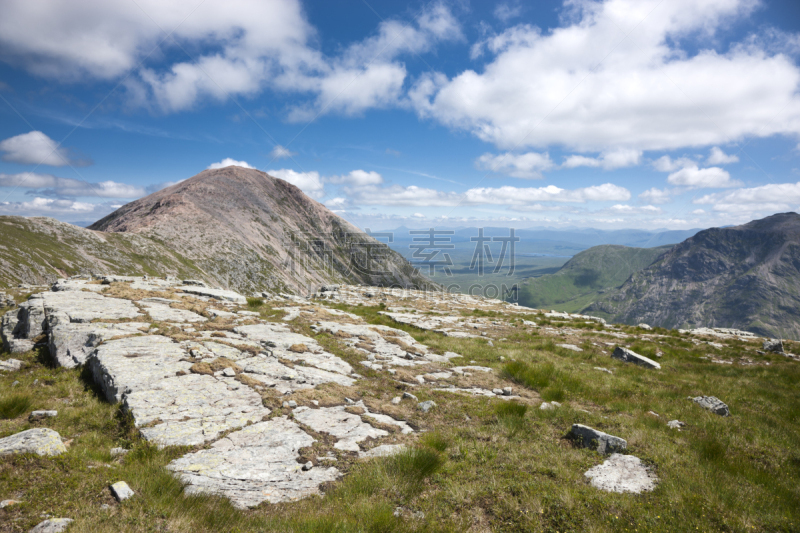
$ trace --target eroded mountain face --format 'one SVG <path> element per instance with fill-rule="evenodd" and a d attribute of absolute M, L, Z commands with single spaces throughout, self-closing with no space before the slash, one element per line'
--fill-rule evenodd
<path fill-rule="evenodd" d="M 297 187 L 256 170 L 237 167 L 205 171 L 190 179 L 124 206 L 87 229 L 45 218 L 0 217 L 0 285 L 52 283 L 59 277 L 77 274 L 172 275 L 182 279 L 198 279 L 247 294 L 264 291 L 306 293 L 325 283 L 353 283 L 382 286 L 424 287 L 432 284 L 398 254 L 308 197 Z"/>
<path fill-rule="evenodd" d="M 668 328 L 707 327 L 729 327 L 752 331 L 761 335 L 796 339 L 800 338 L 800 214 L 782 213 L 736 227 L 705 230 L 677 245 L 649 267 L 633 274 L 619 289 L 608 292 L 599 300 L 584 308 L 584 312 L 602 316 L 612 321 L 633 324 L 643 322 Z"/>

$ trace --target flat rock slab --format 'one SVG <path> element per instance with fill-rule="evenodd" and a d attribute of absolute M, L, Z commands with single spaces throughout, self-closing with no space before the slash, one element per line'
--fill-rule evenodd
<path fill-rule="evenodd" d="M 149 325 L 142 322 L 131 322 L 129 323 L 92 323 L 88 324 L 74 323 L 58 324 L 51 328 L 48 340 L 48 346 L 54 362 L 59 366 L 70 368 L 83 364 L 95 347 L 103 341 L 116 337 L 138 334 L 142 333 L 141 329 Z"/>
<path fill-rule="evenodd" d="M 125 407 L 133 416 L 137 427 L 161 421 L 155 425 L 140 429 L 144 438 L 160 446 L 181 445 L 197 445 L 214 440 L 223 432 L 242 427 L 250 423 L 259 422 L 271 412 L 263 406 L 261 396 L 250 388 L 230 380 L 234 388 L 224 381 L 208 375 L 189 374 L 162 379 L 145 389 L 129 393 L 124 400 Z"/>
<path fill-rule="evenodd" d="M 207 321 L 205 317 L 191 311 L 180 309 L 173 309 L 168 303 L 152 301 L 155 299 L 147 299 L 140 302 L 153 321 L 160 322 L 183 323 L 195 323 Z"/>
<path fill-rule="evenodd" d="M 120 481 L 115 483 L 110 486 L 110 490 L 115 499 L 120 502 L 125 500 L 135 495 L 134 491 L 129 487 L 127 483 L 123 481 Z"/>
<path fill-rule="evenodd" d="M 581 424 L 573 424 L 569 434 L 584 447 L 596 449 L 600 453 L 606 454 L 626 449 L 628 444 L 624 439 L 614 436 L 608 434 Z"/>
<path fill-rule="evenodd" d="M 261 343 L 268 347 L 274 356 L 294 362 L 301 362 L 307 365 L 316 367 L 320 369 L 345 375 L 350 375 L 353 371 L 352 367 L 342 359 L 325 351 L 314 339 L 291 331 L 288 325 L 269 323 L 234 327 L 234 332 L 247 338 Z M 298 345 L 305 345 L 308 351 L 304 352 L 297 352 L 289 349 Z"/>
<path fill-rule="evenodd" d="M 604 491 L 620 493 L 640 493 L 653 490 L 658 482 L 658 478 L 650 472 L 646 466 L 642 464 L 640 459 L 634 456 L 614 453 L 600 465 L 592 468 L 585 473 L 592 486 Z"/>
<path fill-rule="evenodd" d="M 690 399 L 705 409 L 710 411 L 715 414 L 728 417 L 730 413 L 728 406 L 724 402 L 713 396 L 698 396 Z"/>
<path fill-rule="evenodd" d="M 29 531 L 29 533 L 61 533 L 65 531 L 74 520 L 67 518 L 51 518 L 40 523 Z"/>
<path fill-rule="evenodd" d="M 67 451 L 58 432 L 47 428 L 37 428 L 24 431 L 8 437 L 0 439 L 0 456 L 15 454 L 33 453 L 42 456 L 54 456 L 59 455 Z"/>
<path fill-rule="evenodd" d="M 100 345 L 87 359 L 87 363 L 97 383 L 101 386 L 108 400 L 113 403 L 122 401 L 127 394 L 141 390 L 147 390 L 155 383 L 167 377 L 175 376 L 178 371 L 188 372 L 192 363 L 179 360 L 188 355 L 181 345 L 164 336 L 149 335 L 110 341 Z"/>
<path fill-rule="evenodd" d="M 335 468 L 313 468 L 305 472 L 298 461 L 300 449 L 310 446 L 315 440 L 285 416 L 257 423 L 235 432 L 216 442 L 208 449 L 188 454 L 171 462 L 167 468 L 177 473 L 182 481 L 187 484 L 185 490 L 186 494 L 220 494 L 228 497 L 237 508 L 253 507 L 265 502 L 276 503 L 296 500 L 319 493 L 319 485 L 339 478 L 340 472 Z"/>
<path fill-rule="evenodd" d="M 581 352 L 584 350 L 583 349 L 575 345 L 571 344 L 557 344 L 558 347 L 569 350 L 577 352 Z"/>
<path fill-rule="evenodd" d="M 209 297 L 214 299 L 228 301 L 243 305 L 247 303 L 246 298 L 242 295 L 233 291 L 196 286 L 184 285 L 176 287 L 185 293 L 190 294 Z"/>
<path fill-rule="evenodd" d="M 647 368 L 657 369 L 661 368 L 660 364 L 646 357 L 640 355 L 627 348 L 617 346 L 612 354 L 613 358 L 626 362 L 630 362 Z"/>
<path fill-rule="evenodd" d="M 297 365 L 290 367 L 281 363 L 274 357 L 251 357 L 237 362 L 246 375 L 263 383 L 268 386 L 274 386 L 280 393 L 285 394 L 299 390 L 312 388 L 324 383 L 335 383 L 345 386 L 351 386 L 355 383 L 355 379 L 338 373 L 307 366 Z"/>
<path fill-rule="evenodd" d="M 366 459 L 378 457 L 388 457 L 403 452 L 407 447 L 403 444 L 394 445 L 386 444 L 384 445 L 380 445 L 371 449 L 366 452 L 359 452 L 359 458 L 364 458 Z"/>
<path fill-rule="evenodd" d="M 88 323 L 94 320 L 114 320 L 133 319 L 140 316 L 140 312 L 131 300 L 107 297 L 91 292 L 82 292 L 70 291 L 68 292 L 52 292 L 33 295 L 28 302 L 41 300 L 43 306 L 51 326 L 54 322 L 51 316 L 59 318 L 58 323 L 70 322 L 75 323 Z"/>
<path fill-rule="evenodd" d="M 361 452 L 359 443 L 369 438 L 376 439 L 390 435 L 387 431 L 376 428 L 364 421 L 360 415 L 356 415 L 345 411 L 346 406 L 337 406 L 314 409 L 300 407 L 294 410 L 293 415 L 296 420 L 317 432 L 330 434 L 339 440 L 333 447 L 345 451 Z M 360 407 L 365 410 L 364 416 L 370 417 L 384 423 L 392 423 L 399 426 L 405 432 L 414 431 L 405 424 L 385 415 L 377 415 L 368 411 L 362 402 L 357 402 L 354 406 Z"/>

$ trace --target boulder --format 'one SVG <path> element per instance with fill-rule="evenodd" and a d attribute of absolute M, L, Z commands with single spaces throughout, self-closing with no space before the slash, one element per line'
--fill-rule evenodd
<path fill-rule="evenodd" d="M 769 352 L 781 354 L 785 353 L 783 345 L 782 340 L 778 339 L 765 339 L 762 344 L 762 350 Z"/>
<path fill-rule="evenodd" d="M 427 412 L 431 409 L 437 406 L 437 405 L 434 401 L 430 400 L 428 401 L 422 402 L 417 405 L 418 408 L 424 412 Z"/>
<path fill-rule="evenodd" d="M 645 323 L 641 323 L 636 326 L 638 327 L 645 330 L 652 330 L 653 328 L 649 325 Z"/>
<path fill-rule="evenodd" d="M 622 493 L 639 493 L 653 490 L 659 479 L 654 475 L 642 464 L 640 459 L 633 456 L 614 453 L 600 465 L 592 468 L 585 473 L 592 486 L 604 491 Z"/>
<path fill-rule="evenodd" d="M 40 523 L 29 531 L 29 533 L 61 533 L 67 530 L 69 524 L 73 522 L 73 520 L 68 518 L 51 518 Z"/>
<path fill-rule="evenodd" d="M 7 360 L 0 360 L 0 371 L 18 371 L 22 366 L 24 364 L 23 361 L 11 358 Z"/>
<path fill-rule="evenodd" d="M 600 453 L 606 454 L 626 449 L 628 444 L 624 439 L 614 436 L 608 434 L 581 424 L 573 424 L 570 433 L 571 437 L 581 443 L 583 447 L 593 448 Z"/>
<path fill-rule="evenodd" d="M 640 355 L 627 348 L 617 346 L 612 354 L 613 358 L 626 362 L 630 362 L 648 368 L 659 369 L 661 368 L 660 364 L 646 357 Z"/>
<path fill-rule="evenodd" d="M 729 416 L 730 414 L 728 406 L 724 402 L 713 396 L 698 396 L 690 399 L 705 409 L 721 416 Z"/>
<path fill-rule="evenodd" d="M 0 456 L 14 454 L 31 453 L 43 456 L 52 456 L 59 455 L 67 451 L 58 432 L 47 428 L 37 428 L 24 431 L 8 437 L 0 439 Z"/>

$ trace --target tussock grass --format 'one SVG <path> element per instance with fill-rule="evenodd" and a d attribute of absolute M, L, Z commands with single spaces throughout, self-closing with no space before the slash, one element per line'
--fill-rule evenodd
<path fill-rule="evenodd" d="M 0 419 L 12 419 L 16 418 L 30 410 L 33 404 L 32 398 L 28 394 L 20 393 L 16 393 L 0 398 Z"/>

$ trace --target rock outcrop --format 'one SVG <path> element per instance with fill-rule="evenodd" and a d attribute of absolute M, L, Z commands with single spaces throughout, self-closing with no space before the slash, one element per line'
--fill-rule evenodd
<path fill-rule="evenodd" d="M 42 456 L 52 456 L 59 455 L 67 451 L 58 432 L 45 428 L 35 428 L 18 433 L 0 440 L 0 456 L 6 455 L 30 453 Z"/>

